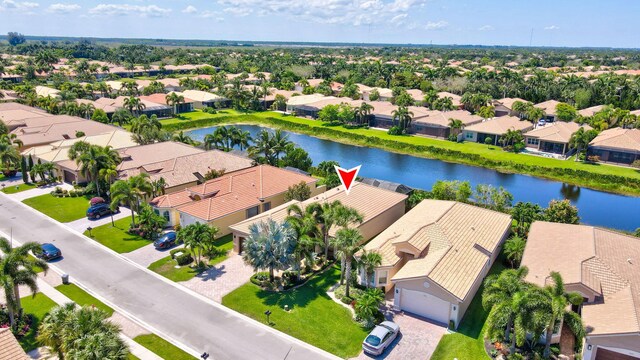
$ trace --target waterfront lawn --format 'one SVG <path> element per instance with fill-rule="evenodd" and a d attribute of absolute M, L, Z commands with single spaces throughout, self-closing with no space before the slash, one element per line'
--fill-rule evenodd
<path fill-rule="evenodd" d="M 6 194 L 13 194 L 24 191 L 29 190 L 36 188 L 36 185 L 31 183 L 23 183 L 18 185 L 17 186 L 17 187 L 13 185 L 9 186 L 7 186 L 1 191 L 5 193 Z"/>
<path fill-rule="evenodd" d="M 109 314 L 110 317 L 113 314 L 114 310 L 79 287 L 74 284 L 63 284 L 56 287 L 56 291 L 57 290 L 66 296 L 77 304 L 81 306 L 92 306 L 99 309 L 104 311 Z"/>
<path fill-rule="evenodd" d="M 39 347 L 38 343 L 36 339 L 38 326 L 47 313 L 54 307 L 56 306 L 56 303 L 42 293 L 37 293 L 35 297 L 27 296 L 21 298 L 21 303 L 25 314 L 29 314 L 33 316 L 33 322 L 28 332 L 22 337 L 18 341 L 24 350 L 28 352 Z"/>
<path fill-rule="evenodd" d="M 196 276 L 199 272 L 195 269 L 189 266 L 183 266 L 176 268 L 177 263 L 170 255 L 151 264 L 148 269 L 153 271 L 175 282 L 187 281 Z M 229 251 L 232 249 L 233 245 L 232 238 L 232 234 L 229 234 L 214 241 L 214 245 L 221 251 L 221 254 L 209 260 L 208 265 L 213 266 L 227 259 Z M 184 251 L 188 251 L 186 248 Z"/>
<path fill-rule="evenodd" d="M 33 208 L 58 221 L 65 223 L 80 219 L 86 216 L 86 211 L 89 206 L 89 198 L 84 197 L 56 197 L 49 194 L 46 194 L 23 200 L 23 203 Z"/>
<path fill-rule="evenodd" d="M 482 296 L 483 286 L 481 286 L 475 296 L 466 312 L 460 325 L 455 333 L 444 335 L 438 344 L 431 358 L 433 360 L 450 360 L 456 358 L 460 359 L 479 360 L 490 360 L 485 350 L 484 343 L 485 323 L 489 312 L 484 309 L 482 305 Z M 497 274 L 505 269 L 501 255 L 495 262 L 490 271 L 489 275 Z"/>
<path fill-rule="evenodd" d="M 110 223 L 93 228 L 90 236 L 88 231 L 84 231 L 84 235 L 89 237 L 97 241 L 103 245 L 119 253 L 125 253 L 133 251 L 151 243 L 152 242 L 139 236 L 130 234 L 127 232 L 131 223 L 131 217 L 126 217 L 115 221 L 115 227 Z"/>
<path fill-rule="evenodd" d="M 137 335 L 133 340 L 154 353 L 163 359 L 180 360 L 194 360 L 194 357 L 167 341 L 154 334 Z"/>
<path fill-rule="evenodd" d="M 323 273 L 317 275 L 304 285 L 296 289 L 283 292 L 274 292 L 266 291 L 249 282 L 222 298 L 222 304 L 261 322 L 265 321 L 265 310 L 273 311 L 270 317 L 271 326 L 276 329 L 329 352 L 341 358 L 355 357 L 361 352 L 361 342 L 367 336 L 367 331 L 357 324 L 353 319 L 350 311 L 331 299 L 326 292 L 328 288 L 339 281 L 340 273 L 337 268 L 332 267 Z M 289 305 L 290 312 L 284 312 L 284 305 Z"/>

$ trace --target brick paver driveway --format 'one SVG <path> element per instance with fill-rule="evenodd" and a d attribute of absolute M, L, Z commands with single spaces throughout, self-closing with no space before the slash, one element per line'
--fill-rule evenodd
<path fill-rule="evenodd" d="M 210 269 L 185 282 L 180 282 L 180 284 L 200 294 L 217 302 L 221 303 L 222 297 L 249 281 L 254 272 L 252 267 L 246 265 L 243 261 L 241 256 L 231 252 L 230 257 L 226 260 L 216 265 Z"/>
<path fill-rule="evenodd" d="M 362 353 L 356 359 L 396 359 L 400 360 L 413 359 L 429 359 L 433 353 L 438 343 L 447 330 L 443 325 L 432 323 L 422 318 L 400 311 L 398 312 L 386 309 L 385 314 L 386 318 L 397 323 L 400 327 L 400 334 L 392 344 L 381 356 L 375 357 Z"/>

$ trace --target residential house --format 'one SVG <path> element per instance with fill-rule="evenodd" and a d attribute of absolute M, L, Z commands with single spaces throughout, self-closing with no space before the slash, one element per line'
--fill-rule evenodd
<path fill-rule="evenodd" d="M 39 85 L 35 87 L 35 92 L 38 97 L 46 97 L 59 98 L 60 96 L 60 90 L 55 89 L 50 87 Z"/>
<path fill-rule="evenodd" d="M 424 101 L 425 94 L 419 89 L 409 89 L 405 91 L 413 98 L 413 99 L 418 105 Z"/>
<path fill-rule="evenodd" d="M 13 102 L 18 100 L 18 96 L 14 91 L 6 90 L 0 90 L 0 103 L 7 102 Z"/>
<path fill-rule="evenodd" d="M 187 98 L 192 99 L 194 108 L 199 109 L 206 107 L 212 107 L 216 108 L 225 107 L 229 105 L 229 100 L 223 97 L 209 92 L 197 90 L 183 90 L 180 94 Z"/>
<path fill-rule="evenodd" d="M 600 161 L 622 164 L 626 165 L 631 164 L 635 161 L 640 159 L 640 129 L 625 129 L 617 127 L 602 131 L 599 135 L 590 142 L 588 150 L 588 155 L 594 155 L 599 157 Z"/>
<path fill-rule="evenodd" d="M 422 107 L 410 107 L 409 110 L 413 112 L 414 116 L 411 127 L 411 131 L 417 134 L 441 138 L 448 138 L 451 133 L 450 123 L 450 119 L 462 120 L 463 128 L 482 122 L 483 118 L 472 114 L 465 110 L 457 110 L 444 112 L 436 110 L 428 110 Z"/>
<path fill-rule="evenodd" d="M 640 359 L 640 238 L 590 226 L 543 222 L 534 222 L 531 227 L 521 264 L 529 270 L 526 280 L 540 286 L 548 285 L 550 281 L 550 272 L 555 271 L 562 275 L 566 291 L 580 293 L 586 302 L 580 307 L 574 305 L 573 310 L 581 314 L 586 330 L 586 337 L 582 346 L 582 359 L 588 360 L 625 359 Z"/>
<path fill-rule="evenodd" d="M 549 101 L 542 102 L 534 105 L 534 107 L 541 109 L 544 111 L 545 115 L 543 118 L 551 122 L 556 121 L 556 106 L 561 103 L 560 102 L 555 100 L 547 100 Z"/>
<path fill-rule="evenodd" d="M 448 97 L 452 99 L 453 106 L 458 109 L 463 109 L 464 105 L 461 102 L 462 97 L 459 95 L 448 92 L 438 92 L 437 94 L 439 98 L 444 98 Z"/>
<path fill-rule="evenodd" d="M 321 94 L 314 93 L 316 94 L 295 96 L 290 98 L 287 102 L 286 111 L 290 113 L 299 113 L 304 114 L 306 110 L 304 106 L 324 99 L 331 98 L 336 98 L 334 97 L 327 97 Z"/>
<path fill-rule="evenodd" d="M 526 132 L 532 129 L 534 125 L 530 122 L 521 120 L 517 117 L 511 116 L 502 116 L 491 119 L 466 127 L 463 131 L 463 140 L 472 142 L 485 143 L 486 139 L 490 138 L 492 144 L 497 145 L 500 137 L 507 133 L 508 130 L 512 130 Z"/>
<path fill-rule="evenodd" d="M 242 253 L 242 243 L 250 233 L 249 225 L 270 219 L 280 222 L 285 220 L 288 215 L 287 208 L 295 203 L 303 209 L 315 203 L 323 204 L 338 201 L 344 205 L 355 209 L 363 215 L 363 223 L 351 225 L 359 229 L 363 237 L 363 244 L 381 232 L 402 216 L 405 212 L 407 195 L 358 182 L 352 185 L 348 196 L 342 185 L 312 197 L 302 202 L 294 200 L 253 217 L 230 226 L 233 235 L 234 249 L 237 253 Z M 329 235 L 333 237 L 337 229 L 331 228 Z"/>
<path fill-rule="evenodd" d="M 606 106 L 607 105 L 598 105 L 580 110 L 578 110 L 578 114 L 584 117 L 590 117 L 599 112 L 603 110 Z"/>
<path fill-rule="evenodd" d="M 376 101 L 390 101 L 393 97 L 393 93 L 392 89 L 375 87 L 368 87 L 361 84 L 357 84 L 358 86 L 361 97 L 362 100 L 369 101 L 369 96 L 374 90 L 378 91 L 379 97 Z"/>
<path fill-rule="evenodd" d="M 141 102 L 144 106 L 140 113 L 149 116 L 155 115 L 159 118 L 164 118 L 171 117 L 173 113 L 172 107 L 166 105 L 161 103 L 154 102 L 141 98 Z M 117 108 L 126 108 L 124 100 L 129 97 L 123 96 L 119 96 L 114 99 L 104 97 L 99 99 L 95 100 L 95 103 L 101 105 L 99 106 L 108 105 Z M 133 111 L 136 112 L 135 108 Z"/>
<path fill-rule="evenodd" d="M 432 200 L 424 200 L 363 247 L 364 250 L 378 252 L 382 257 L 382 262 L 369 278 L 370 285 L 383 288 L 394 295 L 394 307 L 426 318 L 444 324 L 452 322 L 455 328 L 459 325 L 467 309 L 483 280 L 488 273 L 511 229 L 511 217 L 506 214 L 459 202 Z M 361 282 L 364 275 L 361 268 Z"/>
<path fill-rule="evenodd" d="M 43 110 L 18 103 L 12 102 L 8 102 L 4 103 L 0 103 L 0 120 L 7 126 L 9 131 L 11 131 L 21 126 L 26 126 L 24 119 L 32 119 L 42 117 L 50 117 L 51 115 Z"/>
<path fill-rule="evenodd" d="M 569 150 L 569 143 L 573 134 L 581 128 L 585 130 L 591 130 L 592 128 L 587 125 L 580 125 L 574 122 L 566 122 L 558 121 L 541 126 L 537 126 L 535 129 L 524 134 L 526 147 L 538 151 L 559 154 L 564 156 Z"/>
<path fill-rule="evenodd" d="M 169 94 L 159 93 L 139 97 L 141 100 L 159 104 L 166 105 L 172 108 L 174 114 L 178 114 L 186 112 L 190 112 L 194 110 L 194 100 L 183 95 L 184 102 L 178 104 L 172 105 L 169 104 L 166 99 Z M 178 95 L 182 95 L 179 92 Z"/>
<path fill-rule="evenodd" d="M 109 105 L 107 101 L 99 102 L 91 100 L 85 99 L 75 99 L 76 103 L 81 104 L 88 104 L 92 105 L 96 109 L 100 109 L 104 111 L 109 118 L 118 110 L 118 107 L 113 106 Z"/>
<path fill-rule="evenodd" d="M 508 115 L 513 116 L 517 114 L 513 109 L 513 104 L 517 101 L 524 103 L 529 102 L 520 98 L 504 98 L 493 101 L 493 105 L 495 109 L 495 117 L 506 116 Z"/>
<path fill-rule="evenodd" d="M 31 359 L 25 352 L 22 348 L 13 334 L 10 328 L 0 328 L 0 360 L 26 360 Z"/>
<path fill-rule="evenodd" d="M 168 219 L 168 224 L 185 226 L 198 222 L 213 225 L 219 229 L 219 235 L 225 235 L 231 232 L 230 226 L 269 210 L 284 203 L 285 193 L 290 186 L 303 182 L 310 186 L 313 197 L 322 191 L 325 187 L 317 187 L 317 179 L 290 171 L 267 165 L 258 166 L 227 173 L 222 176 L 199 185 L 166 195 L 156 197 L 151 203 L 157 211 Z"/>

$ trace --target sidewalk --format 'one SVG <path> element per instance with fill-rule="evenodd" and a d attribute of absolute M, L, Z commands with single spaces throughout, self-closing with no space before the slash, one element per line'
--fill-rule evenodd
<path fill-rule="evenodd" d="M 55 183 L 57 184 L 52 184 L 42 187 L 35 188 L 27 190 L 12 194 L 6 194 L 10 197 L 20 202 L 26 199 L 46 194 L 50 194 L 57 187 L 68 190 L 72 190 L 73 186 L 69 184 L 65 183 Z"/>
<path fill-rule="evenodd" d="M 184 244 L 181 244 L 170 249 L 162 250 L 157 250 L 152 243 L 143 247 L 128 253 L 123 253 L 122 255 L 140 265 L 146 268 L 148 268 L 152 263 L 164 258 L 170 256 L 170 250 L 179 249 L 184 247 Z"/>

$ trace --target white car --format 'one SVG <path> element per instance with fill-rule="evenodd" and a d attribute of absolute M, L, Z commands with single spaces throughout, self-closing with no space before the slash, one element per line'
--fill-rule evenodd
<path fill-rule="evenodd" d="M 362 345 L 364 352 L 372 355 L 379 355 L 383 353 L 388 346 L 392 343 L 399 333 L 399 326 L 393 322 L 389 321 L 384 321 L 375 327 L 366 338 L 363 342 Z"/>

